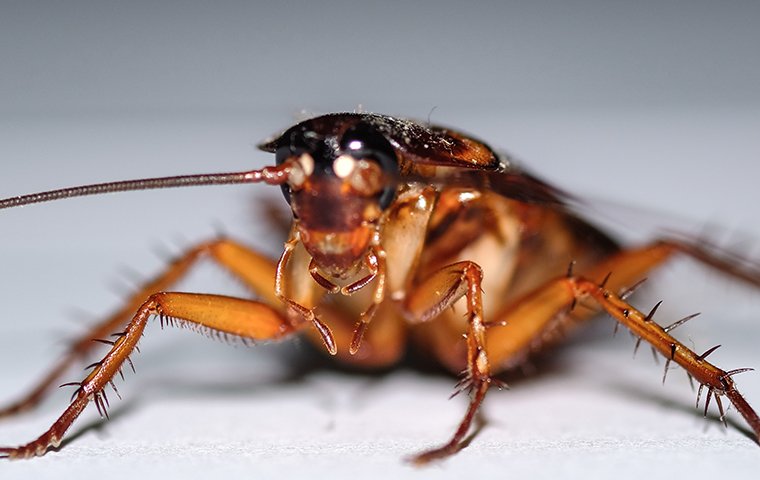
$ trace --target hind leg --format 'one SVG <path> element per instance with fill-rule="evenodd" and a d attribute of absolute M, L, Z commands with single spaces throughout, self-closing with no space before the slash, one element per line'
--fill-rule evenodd
<path fill-rule="evenodd" d="M 495 364 L 500 361 L 505 362 L 524 351 L 540 348 L 543 343 L 553 340 L 553 331 L 569 318 L 568 313 L 578 301 L 591 300 L 621 324 L 628 328 L 639 340 L 647 343 L 666 359 L 665 372 L 672 363 L 678 364 L 694 379 L 700 384 L 700 391 L 707 389 L 706 412 L 711 398 L 715 398 L 722 418 L 725 412 L 721 398 L 726 397 L 741 415 L 752 429 L 756 439 L 760 439 L 760 417 L 738 391 L 732 377 L 747 370 L 743 368 L 725 371 L 708 362 L 705 358 L 716 349 L 712 348 L 700 354 L 678 341 L 669 333 L 691 317 L 675 321 L 663 326 L 653 320 L 659 303 L 646 314 L 635 308 L 620 295 L 602 285 L 583 277 L 571 275 L 550 282 L 524 298 L 513 307 L 506 310 L 498 319 L 506 325 L 496 325 L 488 330 L 488 352 Z M 532 332 L 524 336 L 521 345 L 507 340 L 523 327 L 528 327 Z"/>
<path fill-rule="evenodd" d="M 714 349 L 698 354 L 669 334 L 691 317 L 674 321 L 660 326 L 654 319 L 658 304 L 646 314 L 633 307 L 625 298 L 629 292 L 626 288 L 636 283 L 649 271 L 677 252 L 685 252 L 723 272 L 756 285 L 760 278 L 747 269 L 738 272 L 733 266 L 697 247 L 683 248 L 689 245 L 663 241 L 644 248 L 622 252 L 596 266 L 585 276 L 570 275 L 549 282 L 501 312 L 495 323 L 490 325 L 487 334 L 488 352 L 495 369 L 501 370 L 519 365 L 527 356 L 562 337 L 567 328 L 594 315 L 598 310 L 574 308 L 578 302 L 592 302 L 627 328 L 638 338 L 637 345 L 645 341 L 666 359 L 665 372 L 672 362 L 679 365 L 700 384 L 700 391 L 707 389 L 706 412 L 711 398 L 715 399 L 722 417 L 725 413 L 721 399 L 726 396 L 752 429 L 756 438 L 760 438 L 760 418 L 737 390 L 732 376 L 748 369 L 723 370 L 707 362 L 706 358 Z M 613 272 L 600 283 L 588 278 L 602 278 L 602 272 Z"/>

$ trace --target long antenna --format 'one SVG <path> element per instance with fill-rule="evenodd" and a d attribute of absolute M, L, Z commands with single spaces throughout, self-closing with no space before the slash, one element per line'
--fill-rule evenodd
<path fill-rule="evenodd" d="M 94 184 L 60 189 L 18 196 L 0 200 L 0 209 L 10 208 L 68 198 L 115 192 L 194 186 L 254 183 L 262 182 L 273 185 L 281 185 L 287 181 L 290 170 L 289 166 L 283 165 L 244 172 L 239 172 L 204 174 L 151 178 Z"/>

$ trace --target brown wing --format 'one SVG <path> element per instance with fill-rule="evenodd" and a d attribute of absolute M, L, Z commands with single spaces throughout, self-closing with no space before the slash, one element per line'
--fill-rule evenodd
<path fill-rule="evenodd" d="M 508 168 L 505 159 L 496 154 L 487 144 L 472 137 L 453 130 L 437 126 L 425 126 L 411 121 L 388 117 L 377 116 L 372 123 L 383 132 L 406 159 L 420 165 L 427 165 L 455 167 L 495 172 L 501 172 Z"/>
<path fill-rule="evenodd" d="M 536 177 L 523 171 L 505 156 L 498 154 L 483 141 L 454 130 L 438 126 L 426 126 L 410 121 L 384 116 L 372 115 L 373 125 L 381 129 L 405 158 L 416 165 L 425 166 L 454 167 L 461 170 L 453 172 L 445 177 L 445 183 L 491 190 L 506 197 L 525 202 L 558 205 L 564 204 L 569 195 Z M 421 170 L 415 168 L 417 176 Z"/>

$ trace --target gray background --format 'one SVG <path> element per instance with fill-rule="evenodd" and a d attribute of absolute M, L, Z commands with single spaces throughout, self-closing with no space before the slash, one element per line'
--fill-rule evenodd
<path fill-rule="evenodd" d="M 751 250 L 760 234 L 757 217 L 760 138 L 759 4 L 755 2 L 391 2 L 280 2 L 276 6 L 246 2 L 3 2 L 0 8 L 0 197 L 89 182 L 189 173 L 241 170 L 272 161 L 252 146 L 305 114 L 358 109 L 415 117 L 459 127 L 517 155 L 532 170 L 588 200 L 587 212 L 638 241 L 664 226 L 698 233 L 707 224 L 716 243 Z M 580 468 L 588 478 L 688 475 L 693 478 L 758 471 L 760 452 L 735 426 L 726 432 L 699 419 L 682 373 L 673 372 L 665 388 L 659 386 L 660 371 L 646 355 L 630 361 L 631 341 L 623 334 L 611 341 L 609 319 L 559 352 L 553 370 L 488 399 L 489 424 L 468 449 L 444 463 L 419 472 L 401 463 L 404 456 L 446 439 L 464 409 L 461 401 L 446 401 L 453 381 L 406 371 L 377 378 L 318 371 L 292 382 L 281 358 L 299 344 L 239 350 L 182 332 L 148 329 L 136 374 L 123 383 L 116 418 L 95 430 L 88 430 L 60 452 L 32 462 L 0 464 L 2 478 L 117 477 L 181 475 L 197 479 L 211 474 L 268 478 L 309 474 L 319 477 L 380 476 L 457 478 L 476 471 L 552 479 Z M 280 252 L 279 237 L 263 224 L 260 206 L 270 201 L 282 208 L 279 193 L 265 187 L 228 187 L 115 195 L 5 211 L 0 216 L 0 399 L 12 398 L 61 353 L 61 342 L 118 304 L 126 289 L 118 272 L 125 266 L 146 276 L 163 265 L 155 250 L 176 250 L 212 235 L 217 225 L 273 256 Z M 713 358 L 726 368 L 760 366 L 757 294 L 681 262 L 663 271 L 638 300 L 644 308 L 662 297 L 664 320 L 701 310 L 704 316 L 679 335 L 700 350 L 722 342 Z M 67 399 L 63 391 L 33 415 L 0 424 L 0 445 L 31 440 L 57 416 Z M 187 290 L 236 293 L 236 285 L 212 269 L 203 268 L 186 283 Z M 760 402 L 760 380 L 748 373 L 739 383 L 750 401 Z M 96 421 L 93 412 L 87 412 L 74 431 Z"/>

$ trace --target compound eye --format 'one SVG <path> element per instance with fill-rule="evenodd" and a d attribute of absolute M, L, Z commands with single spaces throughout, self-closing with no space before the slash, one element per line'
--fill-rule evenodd
<path fill-rule="evenodd" d="M 353 181 L 363 184 L 364 188 L 356 188 L 361 191 L 365 189 L 374 187 L 377 194 L 380 208 L 384 209 L 389 206 L 396 194 L 395 180 L 398 175 L 398 163 L 394 148 L 382 133 L 372 126 L 366 123 L 360 123 L 345 132 L 341 140 L 341 147 L 344 153 L 333 162 L 333 169 L 338 177 L 343 173 L 351 176 Z M 373 179 L 376 179 L 383 183 L 378 185 Z"/>
<path fill-rule="evenodd" d="M 292 156 L 292 151 L 290 146 L 286 145 L 277 148 L 275 152 L 275 157 L 276 165 L 280 166 Z M 284 197 L 287 203 L 290 204 L 291 202 L 290 188 L 288 184 L 284 183 L 280 187 Z"/>

